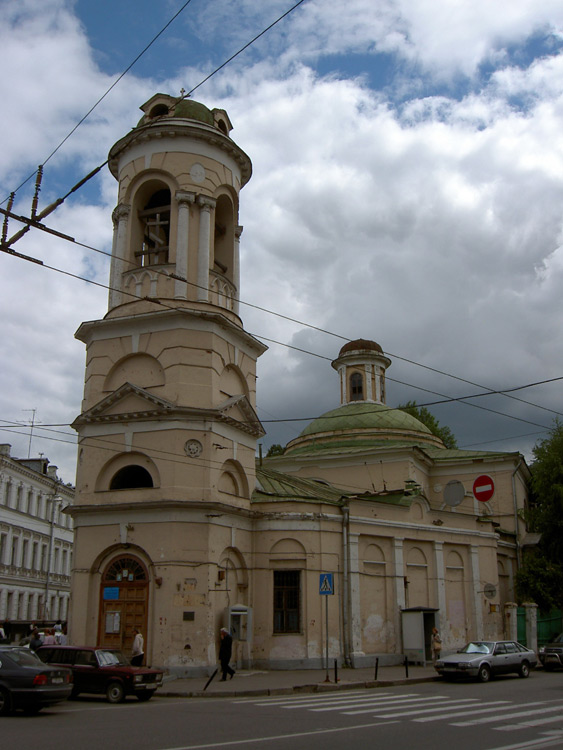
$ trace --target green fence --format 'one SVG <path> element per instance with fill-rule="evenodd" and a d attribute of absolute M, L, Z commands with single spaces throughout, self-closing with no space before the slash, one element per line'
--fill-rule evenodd
<path fill-rule="evenodd" d="M 538 613 L 537 620 L 537 634 L 538 648 L 552 641 L 553 637 L 559 633 L 563 632 L 563 612 L 560 610 L 555 610 L 546 614 Z M 517 638 L 520 643 L 527 646 L 526 637 L 526 631 L 525 608 L 520 606 L 517 611 Z"/>

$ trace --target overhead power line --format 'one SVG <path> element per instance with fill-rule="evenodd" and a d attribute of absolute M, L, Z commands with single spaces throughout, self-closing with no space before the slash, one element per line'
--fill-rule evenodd
<path fill-rule="evenodd" d="M 181 7 L 133 60 L 104 93 L 94 104 L 55 148 L 51 152 L 42 163 L 41 168 L 45 166 L 100 104 L 167 29 L 182 13 L 191 2 L 191 0 L 187 0 Z M 290 8 L 220 65 L 191 89 L 185 96 L 188 97 L 221 70 L 275 26 L 302 4 L 306 1 L 300 0 Z M 13 196 L 36 175 L 35 170 L 9 195 Z M 11 196 L 7 196 L 0 205 L 9 200 Z"/>
<path fill-rule="evenodd" d="M 470 403 L 469 399 L 475 398 L 486 395 L 502 395 L 522 402 L 532 407 L 542 409 L 563 416 L 560 412 L 511 396 L 510 391 L 523 390 L 526 386 L 520 386 L 512 389 L 500 390 L 495 390 L 436 369 L 396 355 L 388 355 L 439 373 L 462 382 L 469 383 L 485 390 L 484 394 L 476 394 L 459 397 L 455 397 L 402 381 L 387 376 L 390 381 L 442 397 L 443 400 L 419 405 L 428 406 L 457 401 L 495 414 L 543 428 L 548 429 L 548 427 L 528 420 L 475 404 Z M 0 249 L 21 259 L 37 263 L 43 267 L 70 277 L 107 289 L 112 290 L 110 286 L 47 264 L 37 259 L 14 252 L 11 248 L 6 248 L 0 245 Z M 18 221 L 23 221 L 34 228 L 53 233 L 61 238 L 107 256 L 111 258 L 111 253 L 77 241 L 68 235 L 55 232 L 33 220 L 11 214 L 4 209 L 0 209 L 0 213 L 9 214 Z M 258 334 L 252 334 L 261 340 L 266 341 L 313 356 L 331 361 L 330 357 L 274 340 Z M 133 299 L 148 301 L 165 309 L 177 310 L 182 308 L 173 307 L 155 298 L 141 297 L 131 292 L 122 292 Z M 351 341 L 340 335 L 284 315 L 279 315 L 279 317 L 336 337 L 346 341 Z M 258 308 L 263 311 L 276 316 L 279 314 L 264 308 Z M 197 287 L 200 286 L 184 279 L 179 279 L 187 284 Z M 563 377 L 542 381 L 543 383 L 552 382 L 563 379 Z M 243 306 L 246 302 L 239 301 Z M 539 382 L 532 385 L 540 385 Z M 304 419 L 296 421 L 307 421 Z"/>

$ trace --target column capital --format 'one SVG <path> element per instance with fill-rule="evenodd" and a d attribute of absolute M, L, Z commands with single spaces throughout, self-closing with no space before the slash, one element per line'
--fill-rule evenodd
<path fill-rule="evenodd" d="M 196 194 L 194 192 L 179 190 L 175 191 L 175 198 L 178 204 L 191 204 L 195 203 L 196 198 Z"/>
<path fill-rule="evenodd" d="M 202 195 L 198 195 L 197 202 L 201 209 L 211 211 L 216 205 L 216 199 Z"/>
<path fill-rule="evenodd" d="M 115 208 L 112 213 L 112 219 L 115 223 L 119 222 L 122 218 L 128 218 L 131 210 L 131 206 L 129 204 L 125 204 L 121 203 L 123 204 L 118 204 Z"/>

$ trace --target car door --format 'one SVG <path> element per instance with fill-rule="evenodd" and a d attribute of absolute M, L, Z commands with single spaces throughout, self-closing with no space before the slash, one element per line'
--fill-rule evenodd
<path fill-rule="evenodd" d="M 492 670 L 494 674 L 506 674 L 509 670 L 509 657 L 506 650 L 506 645 L 502 643 L 495 644 L 493 655 L 491 660 L 492 664 Z"/>
<path fill-rule="evenodd" d="M 100 679 L 98 665 L 94 651 L 85 649 L 77 649 L 73 665 L 74 682 L 77 692 L 91 692 L 95 693 L 100 691 Z"/>
<path fill-rule="evenodd" d="M 519 650 L 514 642 L 508 642 L 505 644 L 507 655 L 507 672 L 518 672 L 521 664 L 523 660 L 523 654 Z"/>

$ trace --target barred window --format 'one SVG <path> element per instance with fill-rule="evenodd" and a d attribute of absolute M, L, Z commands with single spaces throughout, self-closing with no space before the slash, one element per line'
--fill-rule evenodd
<path fill-rule="evenodd" d="M 350 400 L 352 401 L 363 400 L 364 397 L 363 392 L 363 378 L 361 374 L 356 372 L 351 375 L 350 380 Z"/>
<path fill-rule="evenodd" d="M 296 633 L 300 632 L 300 612 L 301 590 L 300 586 L 301 570 L 293 571 L 274 571 L 274 633 Z"/>

